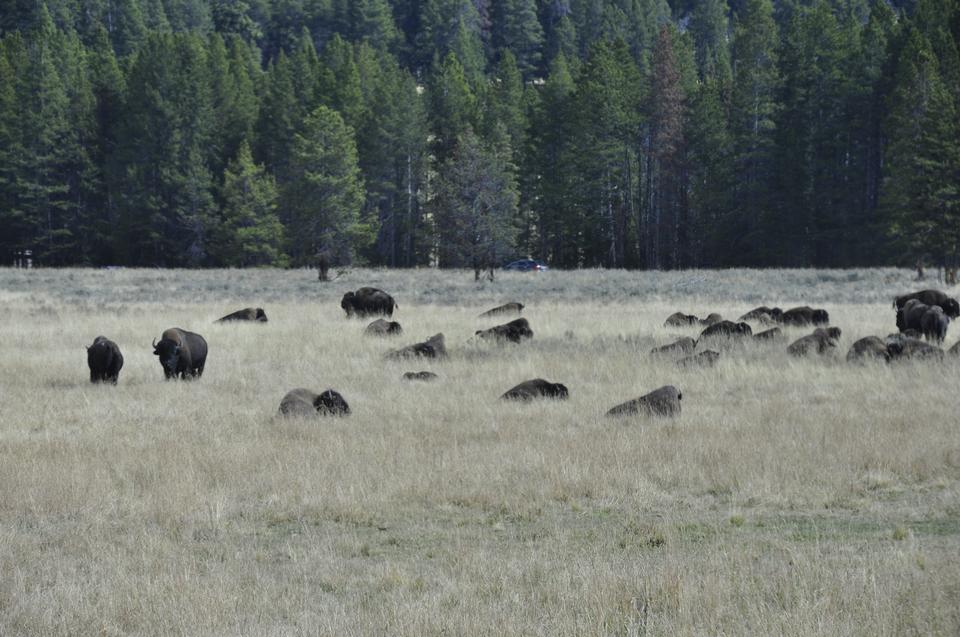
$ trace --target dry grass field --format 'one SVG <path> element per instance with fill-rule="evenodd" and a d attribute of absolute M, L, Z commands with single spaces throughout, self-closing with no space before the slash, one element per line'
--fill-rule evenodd
<path fill-rule="evenodd" d="M 916 288 L 907 271 L 892 270 L 638 273 L 590 271 L 504 274 L 494 283 L 473 284 L 469 272 L 355 270 L 325 285 L 310 271 L 0 271 L 0 635 L 699 635 L 957 635 L 960 629 L 960 362 L 847 365 L 845 351 L 858 337 L 895 331 L 891 297 Z M 734 318 L 760 304 L 824 306 L 844 332 L 837 357 L 800 360 L 787 356 L 785 342 L 727 348 L 716 368 L 679 370 L 670 359 L 651 359 L 650 348 L 699 330 L 662 327 L 674 310 Z M 149 344 L 172 325 L 202 333 L 211 347 L 204 376 L 197 382 L 166 382 Z M 395 295 L 405 335 L 386 341 L 363 337 L 366 320 L 347 320 L 338 305 L 341 294 L 362 285 L 379 286 Z M 520 346 L 488 347 L 469 342 L 473 331 L 499 322 L 476 315 L 510 299 L 523 302 L 536 337 Z M 283 420 L 275 412 L 286 390 L 301 387 L 340 390 L 354 412 L 344 419 Z M 683 391 L 683 414 L 676 420 L 602 417 L 607 408 L 667 383 Z M 118 342 L 126 360 L 118 387 L 90 385 L 84 348 L 100 333 Z M 569 401 L 505 404 L 497 396 L 520 381 L 540 376 L 569 386 Z M 451 357 L 443 362 L 384 362 L 383 352 L 444 332 Z M 213 324 L 214 319 L 245 306 L 265 307 L 269 324 Z M 401 382 L 402 372 L 425 369 L 441 375 L 432 385 Z M 791 340 L 811 330 L 789 329 Z"/>

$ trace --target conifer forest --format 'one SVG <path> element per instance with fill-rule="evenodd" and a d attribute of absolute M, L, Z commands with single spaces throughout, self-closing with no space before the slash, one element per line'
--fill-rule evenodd
<path fill-rule="evenodd" d="M 321 256 L 333 264 L 486 268 L 529 255 L 558 268 L 850 267 L 924 262 L 955 266 L 960 254 L 960 0 L 46 0 L 0 0 L 0 262 L 8 266 L 26 249 L 38 265 L 186 267 L 313 266 Z"/>

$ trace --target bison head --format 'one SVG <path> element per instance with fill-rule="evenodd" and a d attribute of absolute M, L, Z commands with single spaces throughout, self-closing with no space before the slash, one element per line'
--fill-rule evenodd
<path fill-rule="evenodd" d="M 825 325 L 829 323 L 829 316 L 827 311 L 822 309 L 818 309 L 813 311 L 812 316 L 812 321 L 814 325 Z"/>
<path fill-rule="evenodd" d="M 337 392 L 333 390 L 326 390 L 314 399 L 314 406 L 319 414 L 324 415 L 331 415 L 338 416 L 349 415 L 351 412 L 350 408 L 345 399 Z"/>
<path fill-rule="evenodd" d="M 552 395 L 560 398 L 564 399 L 568 398 L 569 394 L 568 388 L 564 384 L 560 383 L 554 383 L 552 388 L 553 392 Z"/>
<path fill-rule="evenodd" d="M 262 308 L 256 308 L 256 312 L 255 321 L 266 322 L 268 321 L 266 314 Z"/>
<path fill-rule="evenodd" d="M 956 299 L 950 298 L 943 303 L 942 307 L 944 311 L 947 316 L 953 319 L 960 317 L 960 304 Z"/>
<path fill-rule="evenodd" d="M 351 291 L 346 293 L 343 297 L 341 303 L 341 308 L 346 312 L 348 316 L 351 316 L 353 312 L 355 304 L 355 293 Z"/>
<path fill-rule="evenodd" d="M 166 377 L 168 379 L 176 377 L 179 362 L 181 346 L 170 339 L 163 339 L 158 343 L 154 342 L 154 355 L 158 356 Z"/>

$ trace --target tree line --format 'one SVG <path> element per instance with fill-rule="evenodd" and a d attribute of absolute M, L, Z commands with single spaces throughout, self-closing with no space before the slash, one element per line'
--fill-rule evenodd
<path fill-rule="evenodd" d="M 220 266 L 313 265 L 320 254 L 328 263 L 486 268 L 519 256 L 532 255 L 558 267 L 677 268 L 743 266 L 850 266 L 927 261 L 955 266 L 960 252 L 960 0 L 208 0 L 0 0 L 0 256 L 5 264 L 27 248 L 42 265 Z"/>

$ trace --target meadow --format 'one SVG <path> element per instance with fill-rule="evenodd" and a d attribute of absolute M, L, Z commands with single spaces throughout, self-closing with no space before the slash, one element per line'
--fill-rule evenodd
<path fill-rule="evenodd" d="M 325 284 L 310 270 L 4 270 L 0 274 L 0 483 L 0 635 L 516 635 L 957 635 L 960 628 L 960 360 L 854 365 L 843 360 L 850 344 L 860 337 L 895 332 L 892 297 L 921 287 L 906 269 L 505 273 L 479 284 L 465 271 L 352 270 Z M 727 346 L 712 369 L 678 369 L 671 357 L 653 358 L 649 349 L 700 330 L 662 327 L 673 311 L 735 318 L 760 304 L 823 306 L 843 332 L 838 355 L 800 360 L 786 355 L 786 344 L 812 330 L 788 327 L 788 342 Z M 202 380 L 166 383 L 150 344 L 173 325 L 201 333 L 211 348 Z M 397 298 L 404 335 L 384 340 L 362 336 L 367 320 L 347 319 L 338 304 L 343 292 L 365 285 L 380 287 Z M 339 390 L 354 412 L 347 418 L 283 419 L 276 414 L 281 397 L 292 387 Z M 473 343 L 473 331 L 504 321 L 477 317 L 485 309 L 512 300 L 521 301 L 536 336 L 519 347 Z M 683 392 L 681 417 L 607 419 L 606 409 L 669 383 Z M 126 361 L 117 386 L 90 385 L 84 348 L 100 333 L 118 342 Z M 568 385 L 570 400 L 512 404 L 497 399 L 509 387 L 536 376 Z M 443 361 L 384 362 L 383 353 L 443 331 L 450 357 Z M 247 305 L 266 309 L 268 324 L 213 324 L 214 319 Z M 435 384 L 402 382 L 403 371 L 439 373 Z M 953 326 L 944 347 L 957 342 L 960 328 Z"/>

